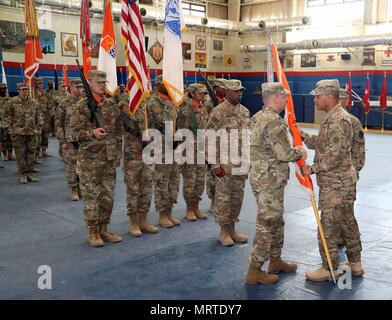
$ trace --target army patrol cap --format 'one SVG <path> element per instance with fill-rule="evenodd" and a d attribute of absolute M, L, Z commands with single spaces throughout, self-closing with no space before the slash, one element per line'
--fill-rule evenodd
<path fill-rule="evenodd" d="M 93 81 L 98 83 L 107 82 L 106 77 L 107 76 L 106 72 L 98 70 L 91 70 L 89 71 L 89 75 L 88 77 L 90 81 Z"/>
<path fill-rule="evenodd" d="M 316 88 L 309 93 L 312 95 L 317 96 L 328 92 L 335 93 L 339 94 L 340 90 L 340 87 L 339 82 L 337 79 L 334 79 L 330 80 L 321 80 L 316 83 Z"/>
<path fill-rule="evenodd" d="M 52 80 L 49 80 L 48 83 L 48 85 L 53 84 L 54 84 Z"/>
<path fill-rule="evenodd" d="M 162 75 L 156 75 L 155 78 L 155 84 L 160 83 L 162 83 L 163 77 L 162 79 Z"/>
<path fill-rule="evenodd" d="M 0 88 L 7 88 L 7 84 L 5 83 L 0 83 Z"/>
<path fill-rule="evenodd" d="M 28 84 L 24 83 L 17 83 L 17 89 L 20 90 L 29 89 L 29 88 Z"/>
<path fill-rule="evenodd" d="M 66 86 L 66 83 L 62 81 L 60 81 L 58 85 L 59 87 Z"/>
<path fill-rule="evenodd" d="M 34 81 L 37 83 L 43 83 L 43 79 L 39 77 L 35 77 L 37 78 L 34 78 Z"/>
<path fill-rule="evenodd" d="M 242 86 L 242 84 L 240 80 L 233 79 L 231 80 L 226 80 L 225 83 L 225 89 L 228 90 L 236 91 L 239 90 L 245 90 L 246 88 Z"/>
<path fill-rule="evenodd" d="M 268 83 L 264 83 L 261 85 L 262 91 L 262 95 L 270 95 L 281 94 L 286 94 L 289 92 L 283 87 L 282 83 L 278 82 L 266 82 Z"/>
<path fill-rule="evenodd" d="M 339 95 L 339 99 L 348 99 L 349 97 L 349 90 L 348 92 L 347 88 L 340 88 Z"/>
<path fill-rule="evenodd" d="M 216 78 L 213 82 L 213 87 L 219 87 L 224 89 L 225 87 L 225 85 L 226 79 L 222 78 Z"/>
<path fill-rule="evenodd" d="M 187 91 L 191 93 L 207 94 L 208 92 L 207 90 L 203 84 L 196 83 L 188 86 Z"/>
<path fill-rule="evenodd" d="M 79 79 L 73 79 L 71 80 L 70 81 L 70 85 L 76 87 L 82 87 L 82 81 Z"/>

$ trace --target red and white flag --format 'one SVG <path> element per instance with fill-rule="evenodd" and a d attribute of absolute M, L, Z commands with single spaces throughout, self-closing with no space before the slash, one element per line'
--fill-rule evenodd
<path fill-rule="evenodd" d="M 367 115 L 370 111 L 370 85 L 369 74 L 367 74 L 366 86 L 365 89 L 363 97 L 362 102 L 365 108 L 365 112 Z"/>
<path fill-rule="evenodd" d="M 62 74 L 62 81 L 66 84 L 68 92 L 70 89 L 70 84 L 68 74 L 67 66 L 65 65 L 63 65 Z"/>
<path fill-rule="evenodd" d="M 91 37 L 90 27 L 89 8 L 89 0 L 81 0 L 81 7 L 80 30 L 80 37 L 82 41 L 83 66 L 83 71 L 86 78 L 88 79 L 88 74 L 91 67 L 91 43 L 90 45 Z"/>
<path fill-rule="evenodd" d="M 145 51 L 145 41 L 143 24 L 139 9 L 139 4 L 138 0 L 123 0 L 121 15 L 121 33 L 125 46 L 125 58 L 129 73 L 128 79 L 129 97 L 130 97 L 129 106 L 130 112 L 134 113 L 137 109 L 145 96 L 149 94 L 148 85 L 146 60 Z"/>
<path fill-rule="evenodd" d="M 386 71 L 384 74 L 384 79 L 383 81 L 381 94 L 380 99 L 380 108 L 381 112 L 384 112 L 387 106 L 387 88 Z"/>
<path fill-rule="evenodd" d="M 353 106 L 352 93 L 352 85 L 351 72 L 349 72 L 349 78 L 347 86 L 347 90 L 349 94 L 348 102 L 347 106 L 351 108 Z"/>

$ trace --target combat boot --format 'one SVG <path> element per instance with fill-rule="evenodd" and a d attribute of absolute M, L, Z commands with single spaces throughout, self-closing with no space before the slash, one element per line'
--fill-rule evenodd
<path fill-rule="evenodd" d="M 139 237 L 143 234 L 142 233 L 139 227 L 138 218 L 137 214 L 131 214 L 133 215 L 129 215 L 129 230 L 130 234 L 134 237 Z"/>
<path fill-rule="evenodd" d="M 35 177 L 30 174 L 27 174 L 27 181 L 35 183 L 38 183 L 40 180 L 39 179 Z"/>
<path fill-rule="evenodd" d="M 53 156 L 48 153 L 46 149 L 43 149 L 42 152 L 42 156 L 44 157 L 48 157 L 46 158 L 50 157 L 48 158 L 53 157 Z"/>
<path fill-rule="evenodd" d="M 105 244 L 100 236 L 99 230 L 99 226 L 90 226 L 88 227 L 89 233 L 89 242 L 92 247 L 101 247 Z"/>
<path fill-rule="evenodd" d="M 27 174 L 21 174 L 20 181 L 21 184 L 27 184 Z"/>
<path fill-rule="evenodd" d="M 41 171 L 37 168 L 33 167 L 32 172 L 34 173 L 38 173 Z"/>
<path fill-rule="evenodd" d="M 78 187 L 78 193 L 79 199 L 82 199 L 82 194 L 81 189 L 79 184 Z"/>
<path fill-rule="evenodd" d="M 307 280 L 318 282 L 327 281 L 333 281 L 333 279 L 330 271 L 321 266 L 319 269 L 312 271 L 306 273 L 305 276 Z M 338 271 L 334 271 L 335 280 L 336 278 L 337 280 L 339 276 Z"/>
<path fill-rule="evenodd" d="M 15 161 L 16 159 L 12 152 L 13 151 L 8 151 L 7 153 L 7 157 L 8 161 Z"/>
<path fill-rule="evenodd" d="M 351 274 L 358 277 L 363 275 L 365 272 L 362 266 L 361 261 L 357 262 L 351 262 L 345 261 L 341 263 L 340 262 L 340 266 L 344 265 L 349 266 L 351 270 Z"/>
<path fill-rule="evenodd" d="M 172 215 L 171 209 L 168 209 L 168 213 L 167 215 L 168 219 L 172 222 L 173 226 L 179 226 L 181 223 L 181 221 L 176 218 Z"/>
<path fill-rule="evenodd" d="M 286 273 L 290 272 L 294 272 L 297 270 L 298 266 L 297 264 L 285 261 L 282 260 L 281 257 L 270 257 L 270 259 L 268 273 L 272 274 L 276 274 L 280 272 L 284 272 Z"/>
<path fill-rule="evenodd" d="M 3 156 L 3 160 L 5 161 L 9 161 L 7 156 L 7 152 L 5 151 L 6 152 L 2 152 Z"/>
<path fill-rule="evenodd" d="M 195 215 L 194 208 L 191 202 L 187 202 L 186 205 L 186 213 L 185 217 L 187 220 L 192 222 L 197 221 L 197 217 Z"/>
<path fill-rule="evenodd" d="M 241 243 L 245 243 L 248 241 L 248 237 L 247 237 L 244 235 L 236 232 L 235 229 L 235 223 L 233 222 L 231 222 L 229 226 L 229 231 L 231 239 L 236 242 Z"/>
<path fill-rule="evenodd" d="M 228 225 L 221 225 L 220 227 L 221 229 L 219 239 L 222 245 L 225 246 L 232 246 L 234 243 L 231 237 L 230 236 L 230 226 Z"/>
<path fill-rule="evenodd" d="M 41 162 L 37 157 L 34 161 L 35 164 L 42 164 L 42 160 Z"/>
<path fill-rule="evenodd" d="M 214 210 L 213 212 L 215 203 L 215 198 L 212 198 L 211 203 L 209 210 L 210 213 L 214 213 Z"/>
<path fill-rule="evenodd" d="M 138 218 L 139 216 L 139 226 L 142 233 L 153 233 L 151 234 L 157 233 L 159 232 L 159 228 L 147 222 L 147 213 L 139 213 Z"/>
<path fill-rule="evenodd" d="M 0 158 L 0 168 L 4 168 L 4 164 L 2 159 Z M 1 154 L 0 156 L 1 157 Z"/>
<path fill-rule="evenodd" d="M 71 201 L 78 201 L 79 199 L 78 191 L 78 187 L 72 187 L 71 192 Z"/>
<path fill-rule="evenodd" d="M 99 229 L 100 237 L 101 237 L 103 241 L 107 242 L 116 243 L 120 242 L 122 239 L 122 237 L 118 235 L 116 235 L 112 233 L 107 230 L 107 224 L 105 223 L 101 224 L 100 223 Z"/>
<path fill-rule="evenodd" d="M 195 216 L 198 218 L 196 219 L 207 219 L 208 217 L 208 215 L 201 210 L 199 208 L 199 203 L 198 201 L 194 203 L 193 207 Z"/>
<path fill-rule="evenodd" d="M 166 209 L 159 213 L 159 225 L 160 225 L 165 228 L 172 228 L 174 226 L 170 219 L 168 217 L 169 209 Z"/>
<path fill-rule="evenodd" d="M 267 285 L 275 283 L 279 280 L 279 276 L 272 274 L 267 273 L 261 270 L 261 268 L 258 268 L 250 264 L 249 267 L 246 277 L 246 280 L 247 284 L 254 285 L 259 283 Z"/>

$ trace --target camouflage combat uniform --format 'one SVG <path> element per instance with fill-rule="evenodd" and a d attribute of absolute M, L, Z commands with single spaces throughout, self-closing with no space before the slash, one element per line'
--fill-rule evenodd
<path fill-rule="evenodd" d="M 39 111 L 39 107 L 36 101 L 30 98 L 23 100 L 18 96 L 17 96 L 10 99 L 6 105 L 5 127 L 8 128 L 11 135 L 13 144 L 15 151 L 18 172 L 21 174 L 31 174 L 33 171 L 33 167 L 37 145 L 37 138 L 39 130 L 42 126 L 43 122 Z"/>
<path fill-rule="evenodd" d="M 54 99 L 57 93 L 54 89 L 50 90 L 49 89 L 45 91 L 48 101 L 48 106 L 50 111 L 50 115 L 49 132 L 51 136 L 56 135 L 55 123 L 56 119 L 55 121 L 56 116 L 55 103 Z"/>
<path fill-rule="evenodd" d="M 40 113 L 43 120 L 43 124 L 41 128 L 39 128 L 40 130 L 40 136 L 39 134 L 38 139 L 37 152 L 39 153 L 41 149 L 43 153 L 45 154 L 48 147 L 49 139 L 48 141 L 49 135 L 50 124 L 51 110 L 50 111 L 51 106 L 49 104 L 48 97 L 45 92 L 41 91 L 36 91 L 35 94 L 35 99 L 37 102 L 39 106 Z"/>
<path fill-rule="evenodd" d="M 212 209 L 217 223 L 222 226 L 240 221 L 238 219 L 242 205 L 245 182 L 248 174 L 238 175 L 232 175 L 232 169 L 241 165 L 231 164 L 230 155 L 228 160 L 228 164 L 220 164 L 219 160 L 220 147 L 218 142 L 216 149 L 217 163 L 213 165 L 213 169 L 220 167 L 224 168 L 225 174 L 223 177 L 215 177 L 215 201 Z M 242 129 L 250 129 L 250 118 L 248 109 L 240 104 L 236 106 L 226 100 L 213 109 L 207 124 L 207 129 L 212 129 L 216 131 L 220 129 L 227 129 L 229 134 L 231 129 L 238 129 L 239 141 L 239 155 L 241 155 L 242 149 Z"/>
<path fill-rule="evenodd" d="M 5 97 L 0 97 L 0 137 L 1 151 L 3 154 L 3 156 L 6 160 L 7 153 L 11 155 L 12 155 L 12 148 L 13 150 L 12 142 L 11 138 L 7 129 L 5 126 L 5 122 L 6 106 L 10 98 L 7 94 Z"/>
<path fill-rule="evenodd" d="M 96 127 L 90 121 L 90 112 L 87 105 L 87 99 L 83 99 L 78 102 L 76 106 L 72 111 L 70 122 L 72 140 L 79 143 L 76 168 L 80 181 L 80 186 L 84 202 L 84 213 L 87 226 L 92 227 L 99 225 L 107 225 L 110 221 L 113 205 L 114 191 L 116 172 L 115 161 L 121 159 L 122 135 L 122 129 L 120 118 L 120 111 L 118 105 L 113 101 L 109 99 L 105 99 L 99 107 L 98 116 L 102 125 L 106 132 L 106 135 L 103 140 L 98 140 L 93 136 L 93 131 Z"/>
<path fill-rule="evenodd" d="M 258 209 L 256 221 L 256 230 L 250 262 L 254 266 L 260 268 L 271 257 L 280 257 L 284 241 L 284 221 L 283 217 L 284 209 L 284 189 L 289 178 L 289 163 L 301 159 L 301 154 L 298 150 L 291 147 L 287 134 L 287 125 L 275 110 L 269 107 L 265 107 L 253 116 L 251 120 L 251 158 L 250 181 L 252 189 L 257 201 Z"/>
<path fill-rule="evenodd" d="M 57 109 L 61 102 L 66 99 L 69 94 L 68 93 L 68 92 L 63 93 L 62 91 L 58 90 L 54 96 L 53 99 L 51 108 L 52 110 L 52 114 L 54 114 L 56 118 L 57 113 Z M 62 152 L 61 144 L 59 142 L 58 153 L 61 158 L 63 157 Z M 55 128 L 54 132 L 57 133 L 57 128 Z M 59 86 L 63 85 L 64 84 L 60 83 Z M 56 121 L 55 119 L 55 123 L 56 125 Z"/>
<path fill-rule="evenodd" d="M 154 175 L 154 196 L 156 209 L 160 214 L 160 216 L 168 216 L 172 222 L 171 210 L 177 201 L 179 188 L 180 176 L 180 169 L 179 165 L 175 163 L 169 164 L 165 164 L 164 150 L 162 150 L 162 164 L 155 164 Z M 165 121 L 170 121 L 174 124 L 176 123 L 177 111 L 174 105 L 168 100 L 165 101 L 159 94 L 155 93 L 145 102 L 151 115 L 154 126 L 154 128 L 160 131 L 162 135 L 162 140 L 163 146 L 167 145 L 164 136 Z M 180 222 L 176 220 L 176 226 Z"/>
<path fill-rule="evenodd" d="M 71 188 L 75 188 L 79 186 L 78 178 L 76 171 L 76 167 L 78 144 L 72 136 L 71 128 L 70 123 L 73 110 L 77 104 L 81 100 L 75 98 L 71 95 L 68 95 L 59 105 L 56 111 L 57 111 L 55 127 L 57 128 L 57 135 L 62 151 L 68 186 Z"/>
<path fill-rule="evenodd" d="M 310 168 L 313 173 L 316 173 L 317 183 L 319 187 L 319 208 L 321 211 L 321 220 L 334 269 L 337 269 L 338 253 L 337 239 L 341 230 L 346 246 L 346 254 L 350 262 L 359 262 L 361 259 L 361 246 L 360 235 L 358 225 L 354 215 L 353 206 L 356 197 L 355 190 L 355 186 L 357 179 L 357 173 L 352 161 L 351 152 L 353 145 L 353 129 L 350 117 L 346 111 L 338 104 L 327 114 L 320 126 L 320 130 L 318 136 L 312 136 L 302 132 L 303 139 L 308 148 L 315 149 L 315 154 L 314 163 Z M 327 261 L 320 238 L 318 235 L 319 241 L 319 249 L 322 259 L 324 268 L 328 270 L 328 266 Z"/>
<path fill-rule="evenodd" d="M 197 164 L 197 155 L 198 151 L 197 146 L 197 129 L 205 129 L 208 119 L 208 113 L 202 104 L 200 107 L 200 111 L 196 111 L 192 105 L 192 100 L 187 97 L 183 104 L 180 106 L 177 121 L 177 129 L 188 129 L 192 131 L 194 136 L 194 146 L 195 150 L 194 155 L 194 164 L 185 163 L 182 167 L 183 183 L 183 195 L 188 207 L 194 210 L 196 210 L 204 192 L 205 184 L 206 164 Z"/>

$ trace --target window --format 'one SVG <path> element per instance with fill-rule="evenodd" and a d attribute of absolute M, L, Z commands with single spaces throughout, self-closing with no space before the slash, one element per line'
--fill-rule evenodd
<path fill-rule="evenodd" d="M 203 5 L 194 4 L 185 2 L 182 2 L 183 13 L 186 15 L 198 16 L 203 17 L 206 15 L 206 7 Z"/>
<path fill-rule="evenodd" d="M 364 0 L 308 0 L 308 5 L 306 9 L 306 15 L 310 16 L 312 20 L 312 25 L 320 27 L 332 26 L 353 25 L 357 22 L 362 23 L 363 22 L 364 8 Z"/>

